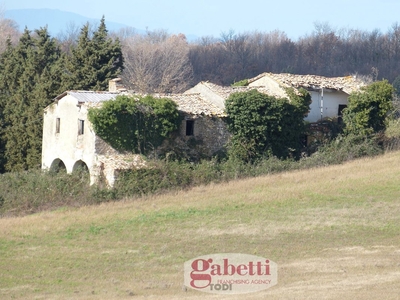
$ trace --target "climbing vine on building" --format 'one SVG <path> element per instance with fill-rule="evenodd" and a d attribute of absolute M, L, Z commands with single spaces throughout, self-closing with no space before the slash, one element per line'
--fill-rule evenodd
<path fill-rule="evenodd" d="M 345 134 L 368 135 L 385 130 L 389 113 L 389 112 L 393 110 L 393 101 L 394 87 L 386 80 L 381 81 L 377 81 L 365 87 L 361 87 L 361 91 L 353 93 L 349 96 L 349 102 L 348 106 L 343 113 L 343 118 L 345 125 Z"/>
<path fill-rule="evenodd" d="M 275 156 L 279 158 L 298 158 L 302 147 L 301 138 L 305 132 L 304 116 L 308 114 L 309 107 L 311 100 L 309 93 L 305 90 L 301 90 L 297 92 L 290 90 L 286 91 L 289 99 L 284 98 L 280 99 L 261 93 L 256 90 L 252 91 L 232 94 L 226 101 L 226 111 L 228 115 L 227 121 L 229 130 L 232 134 L 232 138 L 230 142 L 228 151 L 230 157 L 234 157 L 246 162 L 254 162 L 261 158 Z"/>
<path fill-rule="evenodd" d="M 128 151 L 140 154 L 146 154 L 155 149 L 162 144 L 163 140 L 169 137 L 171 133 L 178 129 L 180 118 L 176 103 L 167 98 L 155 98 L 151 96 L 140 97 L 134 96 L 120 95 L 114 100 L 105 102 L 100 108 L 92 108 L 89 110 L 88 117 L 94 128 L 96 134 L 116 149 L 122 151 Z"/>

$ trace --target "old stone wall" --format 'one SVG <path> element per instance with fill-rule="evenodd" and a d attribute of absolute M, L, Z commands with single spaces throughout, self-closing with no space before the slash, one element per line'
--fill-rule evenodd
<path fill-rule="evenodd" d="M 103 139 L 96 135 L 95 140 L 95 153 L 99 155 L 116 155 L 120 154 L 120 153 L 103 140 Z"/>
<path fill-rule="evenodd" d="M 198 151 L 205 156 L 211 157 L 221 150 L 225 147 L 230 137 L 226 124 L 223 118 L 218 117 L 200 116 L 186 116 L 181 125 L 180 130 L 180 137 L 184 140 L 188 142 L 189 147 L 193 148 Z M 187 121 L 191 121 L 195 122 L 193 124 L 193 135 L 187 135 L 186 127 L 187 125 Z"/>

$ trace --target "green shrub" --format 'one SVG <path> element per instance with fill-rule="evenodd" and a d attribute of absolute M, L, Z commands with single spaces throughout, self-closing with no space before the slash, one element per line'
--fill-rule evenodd
<path fill-rule="evenodd" d="M 310 156 L 305 158 L 300 161 L 300 167 L 305 168 L 323 166 L 342 163 L 351 160 L 367 156 L 373 156 L 383 153 L 382 147 L 379 144 L 379 140 L 375 137 L 360 136 L 349 134 L 348 136 L 340 135 L 334 140 L 319 147 L 318 151 Z"/>
<path fill-rule="evenodd" d="M 196 164 L 184 161 L 155 160 L 150 162 L 148 168 L 122 171 L 113 188 L 107 188 L 99 186 L 88 187 L 88 181 L 79 173 L 73 174 L 46 172 L 35 170 L 17 173 L 7 173 L 0 176 L 0 215 L 4 216 L 13 215 L 22 215 L 61 207 L 90 205 L 127 198 L 136 198 L 144 195 L 161 193 L 166 191 L 186 189 L 195 186 L 208 184 L 214 182 L 221 182 L 299 169 L 312 168 L 340 163 L 365 156 L 372 156 L 382 153 L 381 140 L 376 137 L 371 138 L 363 136 L 348 135 L 339 137 L 332 141 L 323 145 L 312 156 L 302 158 L 298 161 L 291 159 L 282 160 L 274 156 L 259 159 L 251 163 L 235 158 L 203 160 Z"/>
<path fill-rule="evenodd" d="M 233 83 L 232 86 L 248 86 L 249 82 L 248 83 L 248 79 L 243 79 L 245 80 L 241 80 Z"/>
<path fill-rule="evenodd" d="M 23 172 L 7 173 L 1 175 L 0 186 L 0 199 L 3 199 L 3 204 L 0 208 L 0 215 L 21 215 L 38 212 L 44 210 L 54 209 L 63 206 L 75 206 L 86 205 L 96 203 L 96 199 L 91 196 L 92 188 L 88 188 L 88 181 L 78 173 L 73 174 L 46 172 L 39 170 L 32 170 Z"/>
<path fill-rule="evenodd" d="M 301 138 L 305 131 L 304 115 L 308 112 L 311 101 L 311 97 L 307 91 L 301 89 L 298 94 L 288 88 L 287 92 L 289 96 L 290 100 L 285 98 L 277 98 L 261 93 L 256 90 L 252 90 L 248 92 L 234 93 L 226 100 L 227 125 L 232 137 L 228 149 L 228 155 L 229 157 L 253 163 L 262 158 L 275 156 L 281 158 L 299 157 L 301 148 Z"/>
<path fill-rule="evenodd" d="M 145 154 L 155 149 L 173 132 L 178 129 L 180 118 L 177 108 L 177 104 L 170 99 L 164 98 L 155 98 L 151 96 L 139 97 L 120 95 L 114 100 L 105 102 L 101 108 L 93 108 L 89 109 L 88 117 L 94 128 L 95 133 L 102 138 L 114 148 L 118 150 Z"/>
<path fill-rule="evenodd" d="M 356 135 L 366 135 L 376 133 L 386 129 L 386 120 L 388 115 L 393 108 L 393 99 L 394 87 L 385 80 L 375 82 L 365 87 L 361 87 L 361 91 L 350 94 L 348 99 L 349 103 L 347 108 L 344 109 L 343 114 L 343 120 L 345 124 L 345 133 Z"/>

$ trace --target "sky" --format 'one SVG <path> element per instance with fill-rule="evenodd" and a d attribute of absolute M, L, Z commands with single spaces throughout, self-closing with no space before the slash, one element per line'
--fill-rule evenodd
<path fill-rule="evenodd" d="M 315 24 L 327 24 L 334 29 L 357 29 L 369 31 L 377 29 L 386 33 L 394 23 L 400 23 L 400 0 L 255 0 L 251 1 L 223 0 L 112 0 L 64 0 L 60 1 L 48 0 L 0 0 L 4 9 L 51 8 L 76 13 L 86 17 L 100 19 L 104 14 L 106 21 L 122 23 L 140 29 L 147 29 L 152 30 L 163 29 L 172 34 L 183 33 L 187 35 L 220 37 L 222 33 L 226 33 L 232 30 L 236 33 L 241 33 L 257 31 L 266 32 L 277 30 L 283 31 L 292 39 L 311 34 L 315 28 Z"/>

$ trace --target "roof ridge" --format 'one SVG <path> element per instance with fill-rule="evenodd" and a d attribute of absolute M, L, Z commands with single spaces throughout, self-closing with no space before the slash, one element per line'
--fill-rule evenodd
<path fill-rule="evenodd" d="M 70 92 L 79 93 L 90 93 L 107 94 L 121 94 L 118 92 L 102 91 L 98 91 L 82 90 L 70 90 L 66 92 L 68 93 L 72 93 Z"/>

